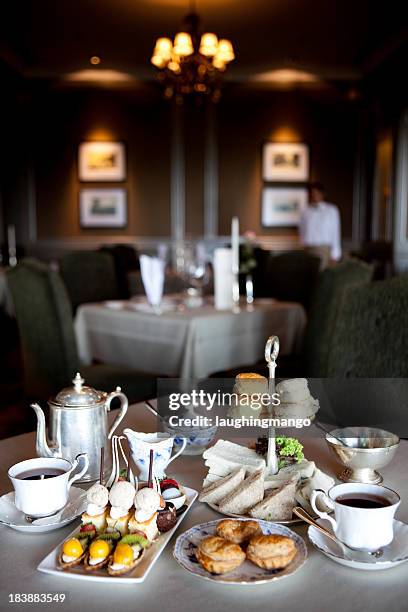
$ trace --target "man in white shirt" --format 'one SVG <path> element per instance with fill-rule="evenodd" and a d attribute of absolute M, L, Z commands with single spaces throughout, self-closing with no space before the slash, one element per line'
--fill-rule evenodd
<path fill-rule="evenodd" d="M 303 245 L 309 247 L 319 247 L 328 246 L 330 249 L 330 259 L 335 262 L 340 260 L 342 255 L 341 244 L 341 225 L 339 211 L 335 205 L 325 202 L 324 199 L 325 192 L 324 187 L 321 183 L 315 182 L 309 185 L 309 205 L 302 211 L 299 228 L 300 238 Z"/>

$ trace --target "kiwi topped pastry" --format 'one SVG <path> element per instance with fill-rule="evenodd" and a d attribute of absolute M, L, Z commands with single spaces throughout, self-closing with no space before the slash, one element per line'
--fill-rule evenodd
<path fill-rule="evenodd" d="M 121 537 L 121 534 L 117 531 L 110 532 L 107 532 L 100 534 L 93 540 L 85 557 L 84 562 L 85 569 L 88 571 L 94 571 L 105 567 L 108 563 L 111 555 L 118 541 Z"/>
<path fill-rule="evenodd" d="M 96 528 L 90 524 L 88 525 L 82 525 L 78 533 L 64 542 L 58 557 L 58 564 L 61 569 L 68 569 L 78 565 L 84 560 L 91 542 L 96 537 Z"/>
<path fill-rule="evenodd" d="M 137 533 L 124 536 L 117 544 L 108 566 L 108 571 L 109 575 L 114 576 L 122 575 L 127 573 L 134 569 L 139 564 L 143 557 L 145 549 L 150 545 L 150 542 L 145 538 L 143 534 L 135 534 Z"/>

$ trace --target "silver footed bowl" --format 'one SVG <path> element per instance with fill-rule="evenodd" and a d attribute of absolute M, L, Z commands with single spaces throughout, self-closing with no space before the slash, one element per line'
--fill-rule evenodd
<path fill-rule="evenodd" d="M 400 441 L 398 436 L 382 429 L 366 427 L 350 427 L 331 430 L 326 436 L 326 442 L 337 458 L 345 468 L 337 477 L 346 482 L 354 482 L 374 484 L 380 484 L 384 479 L 377 470 L 386 466 L 393 458 L 397 450 Z"/>

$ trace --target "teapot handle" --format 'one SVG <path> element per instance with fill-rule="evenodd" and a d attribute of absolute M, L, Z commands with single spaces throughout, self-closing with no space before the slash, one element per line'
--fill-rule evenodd
<path fill-rule="evenodd" d="M 128 400 L 124 393 L 121 392 L 121 388 L 117 386 L 116 391 L 110 393 L 107 398 L 105 405 L 108 412 L 110 409 L 110 405 L 113 399 L 117 397 L 120 399 L 121 405 L 118 416 L 116 418 L 110 430 L 108 435 L 108 439 L 110 439 L 122 420 L 126 414 L 128 409 Z"/>

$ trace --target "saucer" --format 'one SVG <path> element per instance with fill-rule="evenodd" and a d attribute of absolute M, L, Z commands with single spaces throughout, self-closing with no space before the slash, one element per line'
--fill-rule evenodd
<path fill-rule="evenodd" d="M 37 519 L 30 523 L 28 523 L 23 512 L 17 509 L 14 503 L 14 491 L 8 493 L 0 497 L 0 524 L 6 525 L 15 530 L 26 533 L 44 533 L 58 529 L 70 523 L 84 512 L 87 504 L 86 491 L 80 488 L 72 486 L 69 493 L 69 499 L 63 511 L 56 516 L 52 517 Z"/>
<path fill-rule="evenodd" d="M 308 535 L 309 539 L 315 548 L 334 561 L 342 565 L 356 569 L 371 571 L 390 569 L 408 560 L 408 524 L 394 520 L 394 539 L 391 544 L 383 549 L 383 555 L 379 558 L 374 558 L 367 554 L 367 562 L 361 561 L 361 553 L 359 550 L 357 554 L 359 560 L 353 560 L 353 553 L 348 551 L 349 558 L 345 556 L 341 546 L 337 544 L 319 531 L 313 526 L 309 526 L 308 531 Z M 329 522 L 323 519 L 318 519 L 317 522 L 332 532 Z"/>

